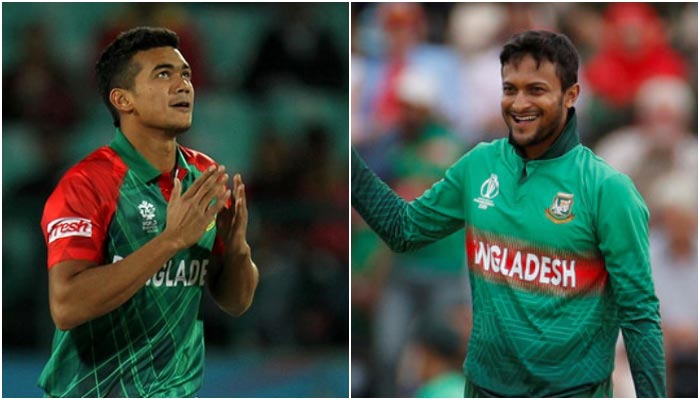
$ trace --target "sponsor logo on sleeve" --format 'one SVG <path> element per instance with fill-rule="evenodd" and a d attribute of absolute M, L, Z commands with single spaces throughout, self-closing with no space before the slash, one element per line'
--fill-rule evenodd
<path fill-rule="evenodd" d="M 92 222 L 88 219 L 77 217 L 65 217 L 63 218 L 55 219 L 49 223 L 47 227 L 48 239 L 48 243 L 52 243 L 56 240 L 67 237 L 75 236 L 92 237 Z"/>

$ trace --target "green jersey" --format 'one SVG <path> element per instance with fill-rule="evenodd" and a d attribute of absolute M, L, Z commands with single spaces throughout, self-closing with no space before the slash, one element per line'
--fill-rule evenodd
<path fill-rule="evenodd" d="M 111 312 L 67 331 L 55 330 L 51 356 L 39 378 L 38 384 L 50 397 L 183 397 L 195 395 L 202 382 L 204 356 L 203 327 L 198 312 L 210 256 L 215 243 L 216 228 L 213 223 L 196 245 L 175 255 L 129 300 Z M 172 188 L 173 174 L 162 174 L 148 163 L 132 146 L 118 129 L 113 143 L 97 150 L 68 171 L 46 203 L 42 223 L 48 249 L 48 267 L 53 269 L 58 262 L 69 260 L 88 260 L 104 265 L 126 257 L 162 232 L 165 226 L 167 205 Z M 179 177 L 185 191 L 213 161 L 201 153 L 179 146 L 177 153 L 177 166 L 173 173 Z M 217 240 L 217 252 L 222 244 Z"/>
<path fill-rule="evenodd" d="M 473 305 L 473 326 L 464 371 L 470 383 L 491 395 L 532 397 L 563 396 L 592 393 L 607 383 L 613 369 L 615 343 L 621 328 L 627 349 L 638 397 L 665 397 L 665 369 L 658 300 L 654 292 L 648 252 L 648 212 L 643 200 L 628 177 L 616 171 L 579 142 L 575 112 L 571 109 L 565 130 L 542 157 L 527 161 L 506 138 L 478 145 L 447 170 L 445 177 L 412 202 L 406 203 L 396 196 L 367 169 L 361 159 L 353 153 L 352 199 L 354 207 L 394 250 L 403 251 L 421 247 L 460 229 L 466 229 L 466 245 Z"/>

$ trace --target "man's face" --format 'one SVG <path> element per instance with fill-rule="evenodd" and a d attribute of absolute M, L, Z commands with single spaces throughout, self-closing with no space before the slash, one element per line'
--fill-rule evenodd
<path fill-rule="evenodd" d="M 194 89 L 191 82 L 191 69 L 180 52 L 172 47 L 158 47 L 136 53 L 131 60 L 140 66 L 140 70 L 134 80 L 134 87 L 130 90 L 133 109 L 133 115 L 138 125 L 147 129 L 163 130 L 175 134 L 184 132 L 190 128 L 192 121 L 192 115 L 194 96 Z"/>
<path fill-rule="evenodd" d="M 538 68 L 536 62 L 532 56 L 526 55 L 517 63 L 509 63 L 504 65 L 502 69 L 503 90 L 501 104 L 503 117 L 509 128 L 512 139 L 517 145 L 524 147 L 527 155 L 531 157 L 530 151 L 536 157 L 542 154 L 554 141 L 565 126 L 568 107 L 572 107 L 578 94 L 578 84 L 573 85 L 566 92 L 562 93 L 560 80 L 556 74 L 555 64 L 546 60 L 542 60 Z"/>

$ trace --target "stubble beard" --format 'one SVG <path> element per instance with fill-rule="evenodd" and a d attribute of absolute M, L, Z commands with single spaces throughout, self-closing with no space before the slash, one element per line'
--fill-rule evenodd
<path fill-rule="evenodd" d="M 563 97 L 561 97 L 559 101 L 558 109 L 556 118 L 548 125 L 540 127 L 535 131 L 534 135 L 529 138 L 520 139 L 513 135 L 513 127 L 510 122 L 507 124 L 509 129 L 509 141 L 525 149 L 529 147 L 537 145 L 544 142 L 557 133 L 563 114 Z"/>
<path fill-rule="evenodd" d="M 192 123 L 191 116 L 188 122 L 175 122 L 168 124 L 164 127 L 164 131 L 170 136 L 177 136 L 181 135 L 190 130 Z"/>
<path fill-rule="evenodd" d="M 177 136 L 181 135 L 185 133 L 191 128 L 191 124 L 190 124 L 186 126 L 176 126 L 166 127 L 166 131 L 169 135 L 173 136 Z"/>

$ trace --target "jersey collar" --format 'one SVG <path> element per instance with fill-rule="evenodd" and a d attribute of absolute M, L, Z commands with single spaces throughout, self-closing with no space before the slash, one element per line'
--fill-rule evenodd
<path fill-rule="evenodd" d="M 544 154 L 537 158 L 537 160 L 544 160 L 558 157 L 568 152 L 580 143 L 580 140 L 577 127 L 577 119 L 574 106 L 568 110 L 567 121 L 563 132 Z M 521 147 L 513 143 L 509 137 L 509 142 L 514 148 L 517 154 L 524 159 L 526 158 L 524 153 Z"/>
<path fill-rule="evenodd" d="M 145 182 L 149 182 L 157 178 L 161 175 L 160 171 L 154 167 L 136 150 L 123 133 L 120 128 L 116 128 L 116 134 L 109 146 L 116 151 L 128 166 L 132 170 Z M 177 146 L 177 154 L 176 158 L 178 166 L 183 166 L 187 165 L 179 146 Z"/>

